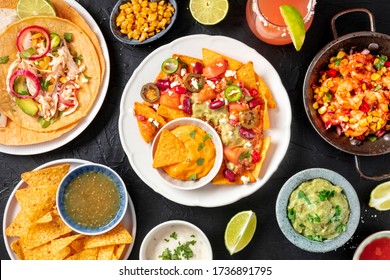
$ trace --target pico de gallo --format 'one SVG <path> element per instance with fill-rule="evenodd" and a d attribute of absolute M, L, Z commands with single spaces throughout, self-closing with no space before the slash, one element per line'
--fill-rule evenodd
<path fill-rule="evenodd" d="M 151 108 L 159 112 L 159 106 L 166 106 L 184 115 L 204 120 L 214 127 L 220 136 L 223 144 L 224 162 L 222 174 L 230 183 L 239 181 L 245 184 L 249 182 L 249 177 L 243 175 L 255 169 L 256 165 L 261 159 L 261 150 L 263 139 L 263 119 L 266 102 L 256 87 L 251 87 L 243 81 L 237 78 L 237 72 L 229 69 L 228 59 L 218 58 L 207 66 L 200 60 L 189 65 L 177 57 L 171 57 L 163 61 L 161 67 L 161 72 L 156 80 L 143 86 L 140 93 L 145 102 Z M 155 131 L 159 130 L 159 122 L 139 114 L 136 117 L 141 129 Z"/>

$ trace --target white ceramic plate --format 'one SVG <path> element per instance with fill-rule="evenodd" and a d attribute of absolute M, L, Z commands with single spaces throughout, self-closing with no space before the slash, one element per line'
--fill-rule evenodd
<path fill-rule="evenodd" d="M 3 235 L 6 248 L 9 255 L 12 260 L 18 260 L 17 256 L 12 250 L 10 246 L 12 242 L 18 238 L 6 236 L 5 232 L 6 228 L 10 225 L 17 215 L 21 208 L 16 199 L 15 194 L 18 189 L 26 187 L 26 184 L 22 179 L 17 185 L 11 194 L 7 202 L 3 219 Z M 136 217 L 134 205 L 129 195 L 128 197 L 128 207 L 122 222 L 124 226 L 131 234 L 133 238 L 133 242 L 125 247 L 124 254 L 123 252 L 122 259 L 124 260 L 128 259 L 132 250 L 136 235 Z M 70 164 L 70 169 L 72 169 L 83 164 L 90 163 L 89 161 L 77 159 L 62 159 L 49 162 L 38 167 L 34 170 L 45 168 L 51 166 L 63 164 L 68 163 Z"/>
<path fill-rule="evenodd" d="M 119 130 L 120 140 L 132 167 L 139 177 L 154 190 L 172 201 L 189 206 L 216 207 L 226 205 L 252 194 L 265 184 L 276 170 L 286 153 L 290 139 L 291 113 L 291 105 L 286 91 L 277 72 L 267 60 L 253 49 L 234 39 L 222 36 L 192 35 L 174 41 L 157 49 L 147 56 L 135 71 L 125 87 L 120 104 Z M 278 107 L 269 111 L 270 115 L 271 128 L 264 133 L 271 136 L 271 145 L 267 153 L 259 179 L 255 183 L 239 186 L 219 186 L 210 184 L 200 189 L 188 191 L 175 189 L 163 181 L 152 166 L 150 153 L 151 145 L 145 143 L 140 134 L 136 120 L 133 114 L 133 105 L 135 101 L 142 101 L 139 93 L 142 86 L 147 83 L 153 81 L 159 72 L 162 61 L 176 53 L 201 58 L 204 46 L 208 48 L 243 62 L 253 61 L 256 72 L 263 78 L 272 91 Z"/>
<path fill-rule="evenodd" d="M 99 43 L 102 50 L 106 66 L 105 72 L 99 93 L 89 113 L 72 129 L 66 133 L 55 139 L 45 142 L 29 145 L 18 146 L 6 145 L 0 145 L 0 152 L 17 155 L 31 155 L 44 153 L 58 148 L 70 142 L 85 130 L 95 117 L 100 109 L 106 95 L 109 82 L 110 72 L 110 66 L 109 55 L 107 45 L 103 35 L 98 25 L 89 13 L 78 3 L 74 0 L 63 0 L 77 11 L 81 15 L 98 37 Z"/>

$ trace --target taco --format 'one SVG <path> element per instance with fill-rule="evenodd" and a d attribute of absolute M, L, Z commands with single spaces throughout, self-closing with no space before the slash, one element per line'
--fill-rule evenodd
<path fill-rule="evenodd" d="M 0 36 L 0 57 L 9 56 L 9 62 L 0 66 L 0 109 L 4 114 L 18 125 L 39 132 L 50 132 L 66 127 L 80 120 L 89 112 L 98 94 L 102 75 L 98 56 L 88 36 L 75 24 L 62 18 L 46 17 L 32 17 L 17 22 L 9 26 Z M 55 41 L 52 36 L 57 36 Z"/>

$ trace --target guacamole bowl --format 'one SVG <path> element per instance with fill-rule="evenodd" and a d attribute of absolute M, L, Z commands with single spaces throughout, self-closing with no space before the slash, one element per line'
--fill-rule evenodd
<path fill-rule="evenodd" d="M 192 190 L 200 188 L 208 184 L 218 173 L 223 161 L 223 151 L 222 142 L 217 132 L 207 123 L 199 119 L 186 117 L 173 120 L 162 127 L 152 142 L 151 154 L 153 167 L 164 182 L 177 189 L 184 190 Z"/>
<path fill-rule="evenodd" d="M 289 241 L 296 246 L 304 250 L 312 252 L 321 253 L 332 251 L 342 246 L 352 237 L 356 230 L 359 223 L 360 213 L 360 205 L 358 197 L 352 185 L 341 175 L 331 170 L 320 168 L 313 168 L 299 172 L 286 181 L 279 192 L 276 203 L 276 215 L 278 224 L 282 232 Z M 299 206 L 294 208 L 295 205 Z"/>
<path fill-rule="evenodd" d="M 92 163 L 89 163 L 79 166 L 71 170 L 62 180 L 58 188 L 56 198 L 56 203 L 59 214 L 64 223 L 75 232 L 87 235 L 98 235 L 109 231 L 118 225 L 121 221 L 126 213 L 128 202 L 128 196 L 125 184 L 118 174 L 112 169 L 104 165 Z"/>

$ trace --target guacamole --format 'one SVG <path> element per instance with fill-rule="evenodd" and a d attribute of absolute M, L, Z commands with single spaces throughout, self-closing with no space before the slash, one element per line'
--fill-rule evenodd
<path fill-rule="evenodd" d="M 324 179 L 319 178 L 304 182 L 295 189 L 290 196 L 287 211 L 288 217 L 292 225 L 297 232 L 312 240 L 319 241 L 335 238 L 346 230 L 347 223 L 349 218 L 350 211 L 347 199 L 341 187 L 335 186 L 330 182 Z"/>

